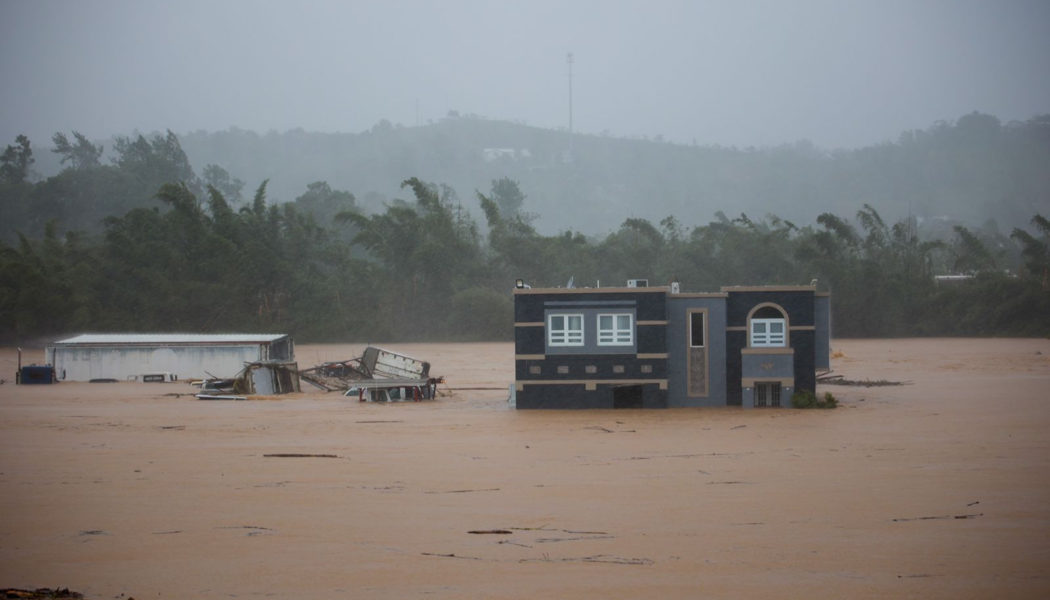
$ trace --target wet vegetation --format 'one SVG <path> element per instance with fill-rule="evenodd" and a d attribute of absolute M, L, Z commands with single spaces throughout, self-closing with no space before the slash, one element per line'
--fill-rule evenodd
<path fill-rule="evenodd" d="M 992 219 L 976 225 L 946 218 L 905 217 L 889 223 L 871 203 L 861 202 L 844 212 L 823 211 L 811 222 L 797 222 L 775 215 L 749 216 L 729 202 L 705 224 L 687 225 L 682 215 L 668 214 L 656 220 L 628 215 L 607 235 L 587 235 L 573 228 L 546 235 L 536 227 L 538 216 L 518 181 L 504 176 L 477 183 L 488 190 L 465 203 L 452 186 L 411 178 L 401 181 L 401 196 L 365 211 L 353 194 L 316 180 L 292 202 L 270 202 L 266 180 L 245 196 L 244 183 L 213 163 L 196 175 L 175 134 L 116 139 L 112 163 L 102 164 L 102 148 L 74 132 L 72 139 L 56 133 L 51 150 L 62 159 L 63 171 L 49 178 L 32 180 L 33 147 L 23 136 L 7 147 L 0 166 L 0 205 L 8 228 L 0 249 L 0 335 L 7 343 L 23 343 L 76 332 L 288 332 L 300 341 L 503 340 L 512 338 L 512 285 L 517 277 L 534 286 L 619 286 L 630 278 L 647 278 L 652 286 L 680 280 L 683 291 L 716 291 L 725 284 L 815 284 L 832 295 L 833 333 L 836 337 L 1001 335 L 1050 336 L 1050 222 L 1035 209 L 1026 224 L 1003 233 Z M 1041 153 L 1050 147 L 1043 121 L 1034 120 L 1024 137 Z M 1024 178 L 1013 181 L 1013 194 L 1030 199 L 1042 184 Z M 991 201 L 1004 190 L 976 190 Z M 943 169 L 965 169 L 963 158 Z M 653 209 L 635 208 L 634 213 L 659 214 Z M 1002 167 L 1020 169 L 1006 156 Z"/>
<path fill-rule="evenodd" d="M 791 404 L 793 408 L 808 409 L 832 409 L 838 407 L 838 401 L 830 392 L 826 392 L 821 396 L 817 396 L 812 392 L 803 390 L 796 392 L 792 395 Z"/>

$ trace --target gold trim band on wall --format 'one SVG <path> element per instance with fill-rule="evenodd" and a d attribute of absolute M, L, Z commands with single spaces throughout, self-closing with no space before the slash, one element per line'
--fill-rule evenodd
<path fill-rule="evenodd" d="M 780 378 L 750 377 L 742 378 L 741 382 L 743 388 L 753 388 L 756 383 L 780 383 L 782 387 L 787 387 L 794 388 L 794 377 Z"/>
<path fill-rule="evenodd" d="M 741 355 L 790 355 L 794 354 L 794 348 L 790 347 L 746 347 L 741 349 Z"/>
<path fill-rule="evenodd" d="M 813 331 L 816 329 L 816 325 L 792 325 L 788 327 L 788 331 Z M 748 330 L 747 326 L 728 326 L 724 329 L 727 331 L 742 331 L 746 332 Z"/>
<path fill-rule="evenodd" d="M 593 360 L 600 359 L 606 359 L 617 356 L 624 356 L 626 355 L 604 354 L 557 354 L 548 356 L 544 354 L 515 354 L 515 360 L 552 360 L 562 360 L 566 358 L 584 358 Z M 633 359 L 640 360 L 667 360 L 669 355 L 666 353 L 652 353 L 650 354 L 636 354 Z"/>
<path fill-rule="evenodd" d="M 600 379 L 590 380 L 580 379 L 570 380 L 520 380 L 515 382 L 515 389 L 518 391 L 523 391 L 525 385 L 584 385 L 587 391 L 595 391 L 598 385 L 634 385 L 657 384 L 660 390 L 667 390 L 668 383 L 668 379 Z"/>

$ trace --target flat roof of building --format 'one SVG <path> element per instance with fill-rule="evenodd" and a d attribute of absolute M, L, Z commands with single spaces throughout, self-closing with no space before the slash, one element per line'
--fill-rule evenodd
<path fill-rule="evenodd" d="M 731 292 L 779 292 L 812 291 L 819 295 L 827 295 L 827 292 L 816 292 L 816 285 L 741 285 L 737 286 L 722 286 L 719 292 L 685 292 L 673 293 L 670 286 L 616 287 L 579 287 L 567 288 L 563 287 L 549 288 L 514 288 L 514 294 L 556 294 L 560 293 L 569 294 L 598 293 L 650 293 L 655 292 L 684 297 L 715 297 L 724 296 Z"/>
<path fill-rule="evenodd" d="M 241 333 L 219 334 L 192 334 L 170 333 L 146 334 L 124 333 L 122 334 L 83 334 L 61 340 L 55 341 L 52 345 L 174 345 L 183 344 L 188 345 L 211 344 L 263 343 L 275 341 L 288 336 L 285 334 L 251 334 Z"/>
<path fill-rule="evenodd" d="M 722 286 L 721 290 L 727 292 L 775 292 L 798 291 L 816 291 L 816 285 L 797 285 L 773 284 L 771 285 L 744 285 Z"/>
<path fill-rule="evenodd" d="M 657 292 L 666 294 L 670 291 L 670 286 L 649 286 L 635 287 L 612 286 L 608 287 L 548 287 L 550 288 L 537 287 L 515 288 L 513 294 L 555 294 L 560 293 L 571 294 L 594 293 L 652 293 Z"/>

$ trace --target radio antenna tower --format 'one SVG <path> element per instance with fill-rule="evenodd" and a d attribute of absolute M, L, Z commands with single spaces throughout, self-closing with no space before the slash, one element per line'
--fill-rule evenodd
<path fill-rule="evenodd" d="M 573 160 L 573 90 L 572 86 L 573 80 L 573 69 L 574 57 L 572 52 L 568 52 L 567 56 L 569 92 L 568 98 L 569 100 L 569 160 Z"/>

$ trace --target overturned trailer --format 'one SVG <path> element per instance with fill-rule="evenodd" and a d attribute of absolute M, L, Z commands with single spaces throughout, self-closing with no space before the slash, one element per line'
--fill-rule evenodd
<path fill-rule="evenodd" d="M 266 395 L 290 393 L 300 391 L 297 363 L 285 361 L 260 361 L 246 364 L 243 372 L 237 380 L 243 387 L 243 393 Z"/>
<path fill-rule="evenodd" d="M 244 368 L 234 377 L 225 379 L 212 378 L 201 381 L 201 392 L 196 396 L 200 399 L 226 399 L 229 394 L 246 395 L 272 395 L 300 392 L 298 366 L 296 362 L 277 360 L 245 362 Z"/>
<path fill-rule="evenodd" d="M 300 378 L 326 391 L 342 391 L 347 396 L 355 396 L 362 401 L 424 400 L 436 397 L 436 386 L 444 381 L 443 377 L 430 377 L 430 363 L 401 354 L 369 345 L 360 357 L 342 361 L 328 362 L 299 372 Z"/>

